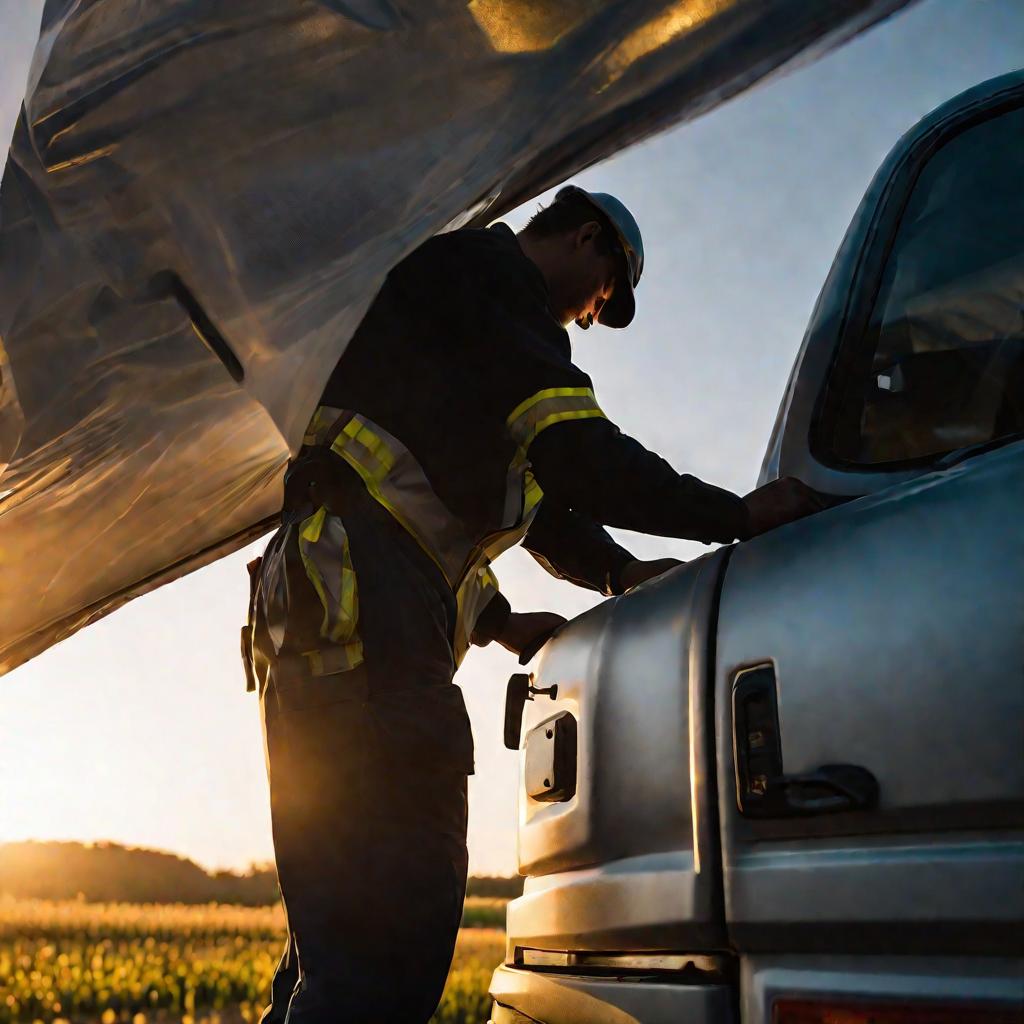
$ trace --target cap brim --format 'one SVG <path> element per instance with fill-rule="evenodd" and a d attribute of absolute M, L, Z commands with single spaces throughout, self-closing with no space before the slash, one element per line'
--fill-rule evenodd
<path fill-rule="evenodd" d="M 635 316 L 635 298 L 633 286 L 626 275 L 620 275 L 612 296 L 601 308 L 597 320 L 602 326 L 613 328 L 623 328 L 629 325 Z"/>

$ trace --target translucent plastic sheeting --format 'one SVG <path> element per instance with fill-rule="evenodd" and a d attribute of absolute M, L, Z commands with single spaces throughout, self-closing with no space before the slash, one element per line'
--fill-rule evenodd
<path fill-rule="evenodd" d="M 5 672 L 127 600 L 232 551 L 274 525 L 282 472 L 333 366 L 390 266 L 429 235 L 457 223 L 485 222 L 632 141 L 708 109 L 797 56 L 816 56 L 904 4 L 898 0 L 342 0 L 49 0 L 0 194 L 0 466 L 10 463 L 0 479 L 0 669 Z"/>

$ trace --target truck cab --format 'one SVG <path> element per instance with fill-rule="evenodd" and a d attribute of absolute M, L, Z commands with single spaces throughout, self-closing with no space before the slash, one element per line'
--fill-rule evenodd
<path fill-rule="evenodd" d="M 493 1024 L 653 1024 L 719 1022 L 791 1024 L 997 1024 L 1024 1019 L 1024 586 L 1024 71 L 982 83 L 936 110 L 901 139 L 874 178 L 846 234 L 813 312 L 767 446 L 760 483 L 793 475 L 835 499 L 827 510 L 744 543 L 716 550 L 579 617 L 546 646 L 529 677 L 513 680 L 506 741 L 520 749 L 518 853 L 525 894 L 508 906 L 506 961 L 492 978 Z"/>

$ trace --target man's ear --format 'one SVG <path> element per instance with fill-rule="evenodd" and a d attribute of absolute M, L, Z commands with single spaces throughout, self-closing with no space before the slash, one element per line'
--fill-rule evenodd
<path fill-rule="evenodd" d="M 589 221 L 578 227 L 575 237 L 575 247 L 580 248 L 584 245 L 594 241 L 600 234 L 602 229 L 600 224 L 596 221 Z"/>

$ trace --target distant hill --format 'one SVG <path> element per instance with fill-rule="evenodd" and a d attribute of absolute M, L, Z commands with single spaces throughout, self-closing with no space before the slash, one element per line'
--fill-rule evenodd
<path fill-rule="evenodd" d="M 0 893 L 22 898 L 66 899 L 81 895 L 90 902 L 174 902 L 197 904 L 213 902 L 264 905 L 276 902 L 279 897 L 275 871 L 271 865 L 255 866 L 243 874 L 231 872 L 208 872 L 192 861 L 163 851 L 126 847 L 116 843 L 30 842 L 0 844 Z"/>
<path fill-rule="evenodd" d="M 203 904 L 213 902 L 257 906 L 275 903 L 280 898 L 274 865 L 253 865 L 245 874 L 226 871 L 208 872 L 191 860 L 167 852 L 123 846 L 117 843 L 41 842 L 0 843 L 0 894 L 21 898 L 60 899 L 83 898 L 91 902 L 137 902 Z M 470 878 L 468 895 L 513 898 L 522 892 L 522 878 Z"/>

